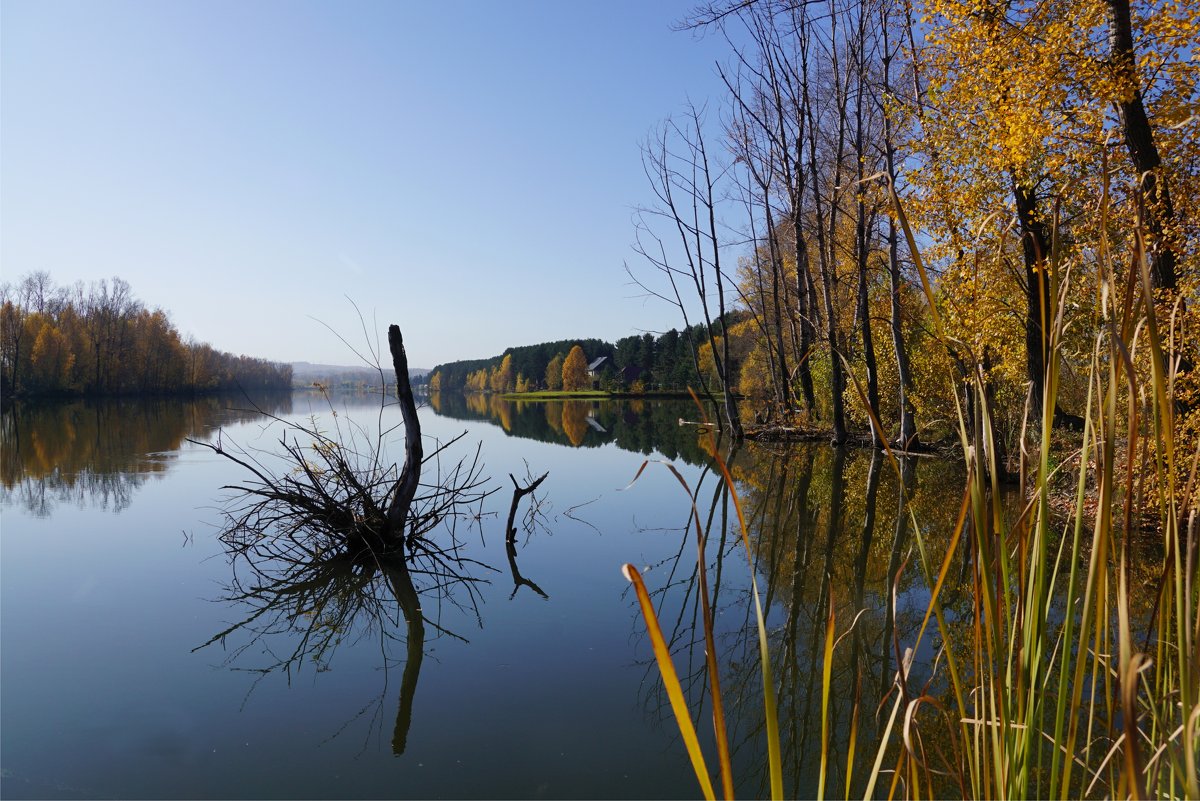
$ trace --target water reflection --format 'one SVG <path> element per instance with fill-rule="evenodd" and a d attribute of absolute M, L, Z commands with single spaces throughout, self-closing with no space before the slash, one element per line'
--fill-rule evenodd
<path fill-rule="evenodd" d="M 639 399 L 519 401 L 507 400 L 495 395 L 437 392 L 429 396 L 430 406 L 439 415 L 455 419 L 484 421 L 500 426 L 508 435 L 574 447 L 599 447 L 611 443 L 622 449 L 647 455 L 657 451 L 669 459 L 695 465 L 707 463 L 708 458 L 698 441 L 696 427 L 680 424 L 680 418 L 695 419 L 698 411 L 690 401 L 648 401 Z"/>
<path fill-rule="evenodd" d="M 148 478 L 169 471 L 185 438 L 205 439 L 220 426 L 260 417 L 260 411 L 272 414 L 288 414 L 291 410 L 291 393 L 279 393 L 252 399 L 214 396 L 183 400 L 177 398 L 86 401 L 39 404 L 18 404 L 0 415 L 0 504 L 18 506 L 39 517 L 49 517 L 60 503 L 120 512 L 128 506 L 134 493 Z"/>
<path fill-rule="evenodd" d="M 382 652 L 385 671 L 398 662 L 392 653 L 397 642 L 404 642 L 404 669 L 392 740 L 393 754 L 405 753 L 414 698 L 424 652 L 426 625 L 445 635 L 442 603 L 470 609 L 480 625 L 479 571 L 493 569 L 467 554 L 457 531 L 459 522 L 478 521 L 485 500 L 494 492 L 483 472 L 479 446 L 453 463 L 452 455 L 462 435 L 436 444 L 427 455 L 409 447 L 422 436 L 412 417 L 405 415 L 405 460 L 401 468 L 386 450 L 395 427 L 384 419 L 389 400 L 382 396 L 373 430 L 339 416 L 331 401 L 325 424 L 315 417 L 306 424 L 282 421 L 281 447 L 287 452 L 283 467 L 269 467 L 233 445 L 208 446 L 246 470 L 241 483 L 224 486 L 231 493 L 223 502 L 224 525 L 219 536 L 233 571 L 222 602 L 241 610 L 239 619 L 193 650 L 236 639 L 225 665 L 264 676 L 284 673 L 288 680 L 305 667 L 324 673 L 341 646 L 375 646 Z M 518 492 L 531 495 L 546 475 Z M 516 579 L 515 552 L 508 555 Z M 420 598 L 430 602 L 428 613 Z"/>
<path fill-rule="evenodd" d="M 725 454 L 744 509 L 756 572 L 763 590 L 777 687 L 786 795 L 808 797 L 816 791 L 822 720 L 822 671 L 825 627 L 832 609 L 838 635 L 831 678 L 830 753 L 843 755 L 829 772 L 836 795 L 861 793 L 875 755 L 877 710 L 894 687 L 904 643 L 913 642 L 924 611 L 924 584 L 913 566 L 900 570 L 910 552 L 910 508 L 921 525 L 926 546 L 933 554 L 948 546 L 962 485 L 961 466 L 933 459 L 899 461 L 899 477 L 883 453 L 812 446 L 769 447 L 746 445 Z M 737 523 L 724 482 L 712 473 L 695 493 L 705 531 L 725 707 L 740 794 L 764 796 L 769 791 L 757 635 Z M 695 546 L 681 549 L 655 596 L 659 614 L 697 720 L 706 720 L 711 713 L 704 681 L 704 637 L 699 628 Z M 647 659 L 647 707 L 671 727 L 668 703 L 651 660 Z M 932 652 L 918 654 L 907 685 L 918 690 L 929 675 Z"/>
<path fill-rule="evenodd" d="M 542 510 L 542 502 L 536 494 L 537 489 L 549 476 L 548 472 L 536 479 L 530 479 L 525 486 L 521 486 L 513 475 L 509 474 L 514 487 L 511 505 L 505 528 L 506 554 L 514 585 L 509 601 L 513 599 L 522 586 L 527 586 L 544 599 L 549 599 L 549 595 L 536 584 L 521 574 L 517 562 L 517 514 L 522 498 L 529 495 L 530 501 L 522 521 L 522 528 L 531 536 L 537 528 L 548 529 L 548 522 Z"/>
<path fill-rule="evenodd" d="M 514 598 L 522 586 L 526 586 L 544 599 L 549 599 L 549 595 L 534 582 L 521 574 L 517 562 L 516 541 L 511 539 L 506 542 L 506 555 L 515 587 L 509 597 L 510 601 Z"/>
<path fill-rule="evenodd" d="M 221 631 L 194 652 L 234 638 L 237 644 L 229 651 L 224 664 L 232 669 L 258 674 L 259 678 L 282 672 L 290 680 L 307 666 L 318 672 L 327 671 L 339 646 L 377 641 L 384 650 L 385 669 L 396 663 L 389 649 L 398 639 L 404 641 L 404 668 L 391 741 L 393 754 L 403 754 L 407 745 L 415 694 L 424 654 L 426 621 L 411 571 L 402 558 L 340 552 L 289 564 L 244 562 L 250 573 L 244 577 L 236 573 L 224 600 L 244 610 L 243 618 Z M 394 633 L 400 620 L 405 627 L 402 639 Z M 428 590 L 445 590 L 444 584 Z"/>

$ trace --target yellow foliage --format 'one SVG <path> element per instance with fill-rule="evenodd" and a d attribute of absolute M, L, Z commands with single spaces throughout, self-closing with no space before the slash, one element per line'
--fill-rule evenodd
<path fill-rule="evenodd" d="M 587 420 L 588 410 L 588 404 L 582 401 L 565 401 L 562 408 L 562 429 L 573 446 L 579 446 L 585 438 L 588 428 Z"/>
<path fill-rule="evenodd" d="M 580 345 L 575 345 L 563 362 L 562 375 L 562 387 L 564 391 L 579 391 L 588 389 L 587 359 Z"/>

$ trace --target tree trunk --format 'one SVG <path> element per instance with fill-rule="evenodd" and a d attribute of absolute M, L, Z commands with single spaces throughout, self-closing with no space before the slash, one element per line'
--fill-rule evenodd
<path fill-rule="evenodd" d="M 800 318 L 799 340 L 800 340 L 798 373 L 805 407 L 815 417 L 817 411 L 814 386 L 810 365 L 810 358 L 815 340 L 815 333 L 811 317 L 810 290 L 809 256 L 807 242 L 802 230 L 801 210 L 797 207 L 793 212 L 793 224 L 795 240 L 797 311 Z M 800 192 L 803 192 L 803 171 L 798 171 L 796 179 L 801 185 Z"/>
<path fill-rule="evenodd" d="M 405 461 L 399 478 L 393 490 L 387 513 L 388 530 L 385 539 L 395 548 L 404 543 L 411 504 L 418 486 L 423 459 L 423 446 L 415 402 L 409 379 L 407 357 L 398 325 L 390 325 L 388 333 L 388 339 L 397 381 L 397 393 L 405 431 Z"/>
<path fill-rule="evenodd" d="M 861 327 L 864 362 L 867 373 L 867 404 L 875 422 L 879 422 L 879 394 L 877 366 L 871 326 L 867 274 L 869 252 L 867 214 L 865 195 L 865 124 L 863 103 L 866 85 L 864 52 L 865 44 L 865 10 L 859 6 L 856 52 L 858 85 L 856 94 L 854 151 L 856 166 L 856 254 L 858 277 L 858 313 Z M 873 422 L 870 426 L 872 447 L 878 448 L 882 446 L 881 434 Z"/>
<path fill-rule="evenodd" d="M 900 296 L 901 280 L 898 253 L 898 237 L 894 220 L 889 218 L 888 234 L 889 254 L 889 271 L 891 310 L 891 333 L 896 359 L 899 380 L 898 395 L 900 418 L 900 429 L 898 444 L 902 450 L 909 451 L 917 448 L 919 444 L 913 407 L 911 402 L 912 374 L 902 328 L 902 318 Z"/>
<path fill-rule="evenodd" d="M 900 431 L 898 441 L 900 448 L 907 451 L 918 447 L 918 440 L 913 407 L 911 402 L 912 384 L 912 375 L 902 328 L 901 291 L 902 281 L 899 261 L 898 234 L 895 219 L 889 215 L 888 226 L 888 255 L 891 333 L 898 373 L 898 400 L 900 419 Z M 895 162 L 895 145 L 892 133 L 891 116 L 886 105 L 882 103 L 885 164 L 890 184 L 895 187 L 897 173 Z M 890 68 L 892 56 L 888 34 L 889 22 L 886 11 L 881 10 L 881 28 L 883 39 L 883 91 L 885 100 L 891 97 L 890 80 Z"/>
<path fill-rule="evenodd" d="M 1106 0 L 1109 12 L 1110 64 L 1118 79 L 1126 82 L 1128 91 L 1117 104 L 1124 141 L 1139 181 L 1141 192 L 1139 203 L 1143 222 L 1151 236 L 1150 248 L 1151 272 L 1155 286 L 1173 290 L 1177 286 L 1176 257 L 1166 230 L 1173 221 L 1174 211 L 1167 185 L 1160 171 L 1161 159 L 1145 107 L 1136 68 L 1129 0 Z"/>
<path fill-rule="evenodd" d="M 1031 410 L 1039 420 L 1044 398 L 1046 361 L 1049 347 L 1047 332 L 1051 306 L 1049 268 L 1049 243 L 1044 223 L 1038 216 L 1033 190 L 1022 185 L 1014 174 L 1011 179 L 1020 229 L 1026 281 L 1026 320 L 1025 325 L 1027 377 L 1031 385 Z"/>
<path fill-rule="evenodd" d="M 790 406 L 793 395 L 791 390 L 790 373 L 787 366 L 786 349 L 784 339 L 782 307 L 784 291 L 782 276 L 783 269 L 773 216 L 771 211 L 769 194 L 764 193 L 764 203 L 766 219 L 769 251 L 771 264 L 773 312 L 775 335 L 775 348 L 778 354 L 776 369 L 778 373 L 776 399 L 779 407 Z"/>

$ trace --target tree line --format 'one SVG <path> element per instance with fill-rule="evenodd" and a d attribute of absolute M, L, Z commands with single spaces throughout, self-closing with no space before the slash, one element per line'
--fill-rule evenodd
<path fill-rule="evenodd" d="M 458 361 L 436 366 L 427 377 L 431 390 L 495 393 L 519 393 L 535 391 L 576 391 L 591 388 L 593 380 L 598 380 L 604 389 L 638 392 L 656 390 L 679 391 L 701 386 L 700 349 L 707 336 L 706 330 L 698 325 L 679 330 L 673 329 L 657 335 L 650 333 L 628 336 L 611 343 L 599 339 L 563 340 L 509 348 L 499 355 L 486 359 Z M 587 376 L 586 367 L 600 357 L 606 358 L 598 378 Z M 729 317 L 730 326 L 740 316 L 735 314 Z"/>
<path fill-rule="evenodd" d="M 1016 439 L 1026 414 L 1037 430 L 1049 361 L 1062 362 L 1053 421 L 1068 425 L 1085 401 L 1093 335 L 1106 324 L 1097 298 L 1137 279 L 1142 252 L 1156 297 L 1182 346 L 1176 397 L 1197 397 L 1194 338 L 1200 235 L 1200 131 L 1194 49 L 1200 30 L 1200 5 L 1142 0 L 1052 0 L 1036 3 L 953 0 L 841 2 L 837 0 L 722 0 L 700 6 L 680 27 L 723 37 L 730 57 L 716 66 L 727 93 L 707 107 L 692 106 L 663 123 L 643 146 L 643 164 L 654 199 L 635 215 L 635 280 L 702 330 L 701 377 L 728 393 L 755 397 L 755 413 L 781 425 L 809 425 L 845 442 L 852 428 L 876 434 L 874 416 L 889 438 L 906 446 L 948 433 L 960 407 L 972 421 L 970 380 L 983 380 L 1001 434 Z M 738 405 L 727 400 L 723 422 L 736 434 L 743 429 Z M 715 323 L 733 310 L 747 314 L 727 331 Z M 1068 318 L 1060 342 L 1049 333 L 1058 315 Z"/>
<path fill-rule="evenodd" d="M 0 394 L 6 399 L 25 396 L 87 396 L 218 392 L 226 390 L 289 390 L 292 378 L 290 365 L 218 351 L 207 344 L 182 338 L 164 310 L 146 308 L 134 295 L 129 284 L 120 278 L 57 288 L 47 272 L 33 272 L 14 282 L 0 283 Z"/>

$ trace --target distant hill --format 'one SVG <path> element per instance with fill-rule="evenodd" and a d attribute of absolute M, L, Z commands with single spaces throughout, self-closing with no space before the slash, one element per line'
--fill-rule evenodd
<path fill-rule="evenodd" d="M 326 384 L 366 383 L 373 384 L 378 383 L 379 375 L 377 370 L 361 365 L 353 366 L 324 364 L 300 361 L 291 363 L 294 385 L 307 386 L 315 382 Z M 430 373 L 429 368 L 409 368 L 409 377 L 415 383 L 420 383 L 422 379 Z M 391 376 L 390 364 L 385 370 L 385 376 Z"/>

